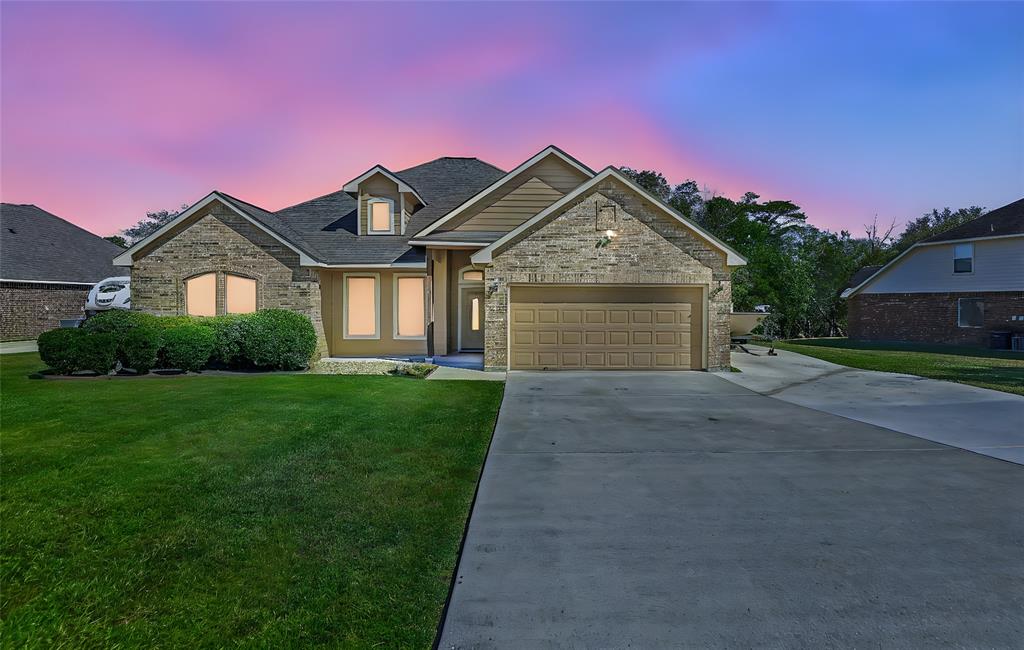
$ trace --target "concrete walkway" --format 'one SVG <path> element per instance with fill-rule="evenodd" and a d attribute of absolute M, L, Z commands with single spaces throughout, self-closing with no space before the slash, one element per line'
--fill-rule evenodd
<path fill-rule="evenodd" d="M 757 356 L 734 351 L 732 362 L 742 373 L 721 373 L 724 379 L 773 398 L 875 425 L 1024 465 L 1024 397 L 966 385 L 908 375 L 854 369 L 788 351 L 778 351 L 778 356 L 767 356 L 767 347 L 749 346 Z"/>
<path fill-rule="evenodd" d="M 0 342 L 0 354 L 11 354 L 29 352 L 37 352 L 38 350 L 37 342 L 34 340 L 28 340 L 24 341 Z"/>
<path fill-rule="evenodd" d="M 511 373 L 473 511 L 439 647 L 446 648 L 1015 647 L 1024 636 L 1024 560 L 1022 556 L 1024 467 L 763 396 L 709 373 Z"/>

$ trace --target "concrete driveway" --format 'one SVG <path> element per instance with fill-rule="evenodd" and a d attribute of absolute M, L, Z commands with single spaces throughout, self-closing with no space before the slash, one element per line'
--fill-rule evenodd
<path fill-rule="evenodd" d="M 731 362 L 743 372 L 723 374 L 724 379 L 780 400 L 853 419 L 1024 465 L 1024 397 L 967 385 L 907 375 L 854 369 L 792 352 L 779 350 L 777 356 L 767 356 L 767 348 L 751 346 L 752 354 L 733 353 Z"/>
<path fill-rule="evenodd" d="M 762 396 L 708 373 L 581 373 L 510 373 L 492 447 L 484 470 L 441 639 L 441 648 L 808 647 L 1018 647 L 1024 632 L 1024 517 L 1024 467 Z"/>

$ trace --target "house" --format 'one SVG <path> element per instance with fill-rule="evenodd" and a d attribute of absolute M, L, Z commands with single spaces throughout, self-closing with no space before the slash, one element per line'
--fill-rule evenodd
<path fill-rule="evenodd" d="M 118 274 L 119 270 L 112 264 L 112 258 L 124 249 L 34 205 L 3 203 L 0 207 L 0 340 L 33 339 L 44 331 L 58 327 L 61 320 L 83 317 L 89 289 L 98 281 Z"/>
<path fill-rule="evenodd" d="M 746 261 L 735 251 L 645 191 L 612 166 L 597 173 L 557 147 L 549 146 L 508 172 L 475 158 L 444 157 L 397 172 L 377 163 L 333 192 L 274 213 L 216 190 L 116 258 L 114 263 L 131 268 L 133 307 L 158 314 L 222 314 L 271 307 L 288 308 L 309 315 L 319 333 L 321 354 L 336 356 L 438 356 L 463 352 L 482 352 L 486 369 L 728 369 L 731 297 L 730 270 Z"/>
<path fill-rule="evenodd" d="M 1024 332 L 1024 198 L 952 229 L 919 242 L 884 266 L 860 269 L 842 295 L 848 302 L 848 325 L 850 338 L 858 340 L 893 341 L 911 341 L 967 345 L 988 345 L 991 331 Z"/>

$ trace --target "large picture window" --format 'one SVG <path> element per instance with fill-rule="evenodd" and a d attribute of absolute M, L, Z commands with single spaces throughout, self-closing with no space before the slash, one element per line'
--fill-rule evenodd
<path fill-rule="evenodd" d="M 226 312 L 230 314 L 242 314 L 256 311 L 256 280 L 227 273 L 225 282 L 226 300 Z"/>
<path fill-rule="evenodd" d="M 349 339 L 356 338 L 366 338 L 379 339 L 379 276 L 375 274 L 371 275 L 355 275 L 345 274 L 344 279 L 344 337 Z"/>
<path fill-rule="evenodd" d="M 216 273 L 207 273 L 189 279 L 185 281 L 186 305 L 186 311 L 189 316 L 216 316 L 216 297 L 217 277 Z"/>
<path fill-rule="evenodd" d="M 396 275 L 394 281 L 394 339 L 421 339 L 425 337 L 425 276 Z"/>

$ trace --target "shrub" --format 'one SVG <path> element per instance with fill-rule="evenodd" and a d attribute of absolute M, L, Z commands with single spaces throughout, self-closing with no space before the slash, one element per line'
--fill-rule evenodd
<path fill-rule="evenodd" d="M 244 334 L 243 322 L 246 316 L 230 314 L 211 318 L 204 319 L 198 324 L 209 328 L 215 333 L 216 341 L 212 361 L 228 367 L 238 366 L 242 361 L 242 338 Z"/>
<path fill-rule="evenodd" d="M 310 320 L 307 316 L 283 309 L 265 309 L 245 316 L 240 320 L 241 336 L 241 359 L 258 368 L 293 370 L 306 368 L 316 348 L 316 333 Z"/>
<path fill-rule="evenodd" d="M 40 358 L 46 365 L 62 374 L 70 374 L 78 370 L 78 359 L 77 355 L 79 339 L 87 334 L 82 330 L 69 328 L 60 328 L 41 333 L 37 341 Z"/>
<path fill-rule="evenodd" d="M 117 361 L 117 341 L 114 334 L 103 332 L 96 333 L 84 331 L 82 336 L 80 336 L 75 347 L 77 351 L 77 370 L 88 370 L 102 375 L 107 374 L 114 368 Z"/>
<path fill-rule="evenodd" d="M 133 369 L 140 374 L 145 374 L 157 365 L 158 357 L 161 347 L 161 331 L 154 326 L 142 326 L 133 328 L 124 333 L 118 346 L 118 359 L 124 367 Z"/>
<path fill-rule="evenodd" d="M 198 371 L 207 366 L 214 351 L 216 340 L 216 336 L 212 328 L 189 324 L 169 328 L 162 333 L 162 357 L 164 367 L 175 368 L 187 371 Z"/>
<path fill-rule="evenodd" d="M 131 329 L 144 326 L 154 326 L 159 317 L 144 312 L 125 310 L 111 310 L 101 312 L 87 319 L 82 325 L 82 329 L 91 333 L 112 333 L 119 336 Z"/>

